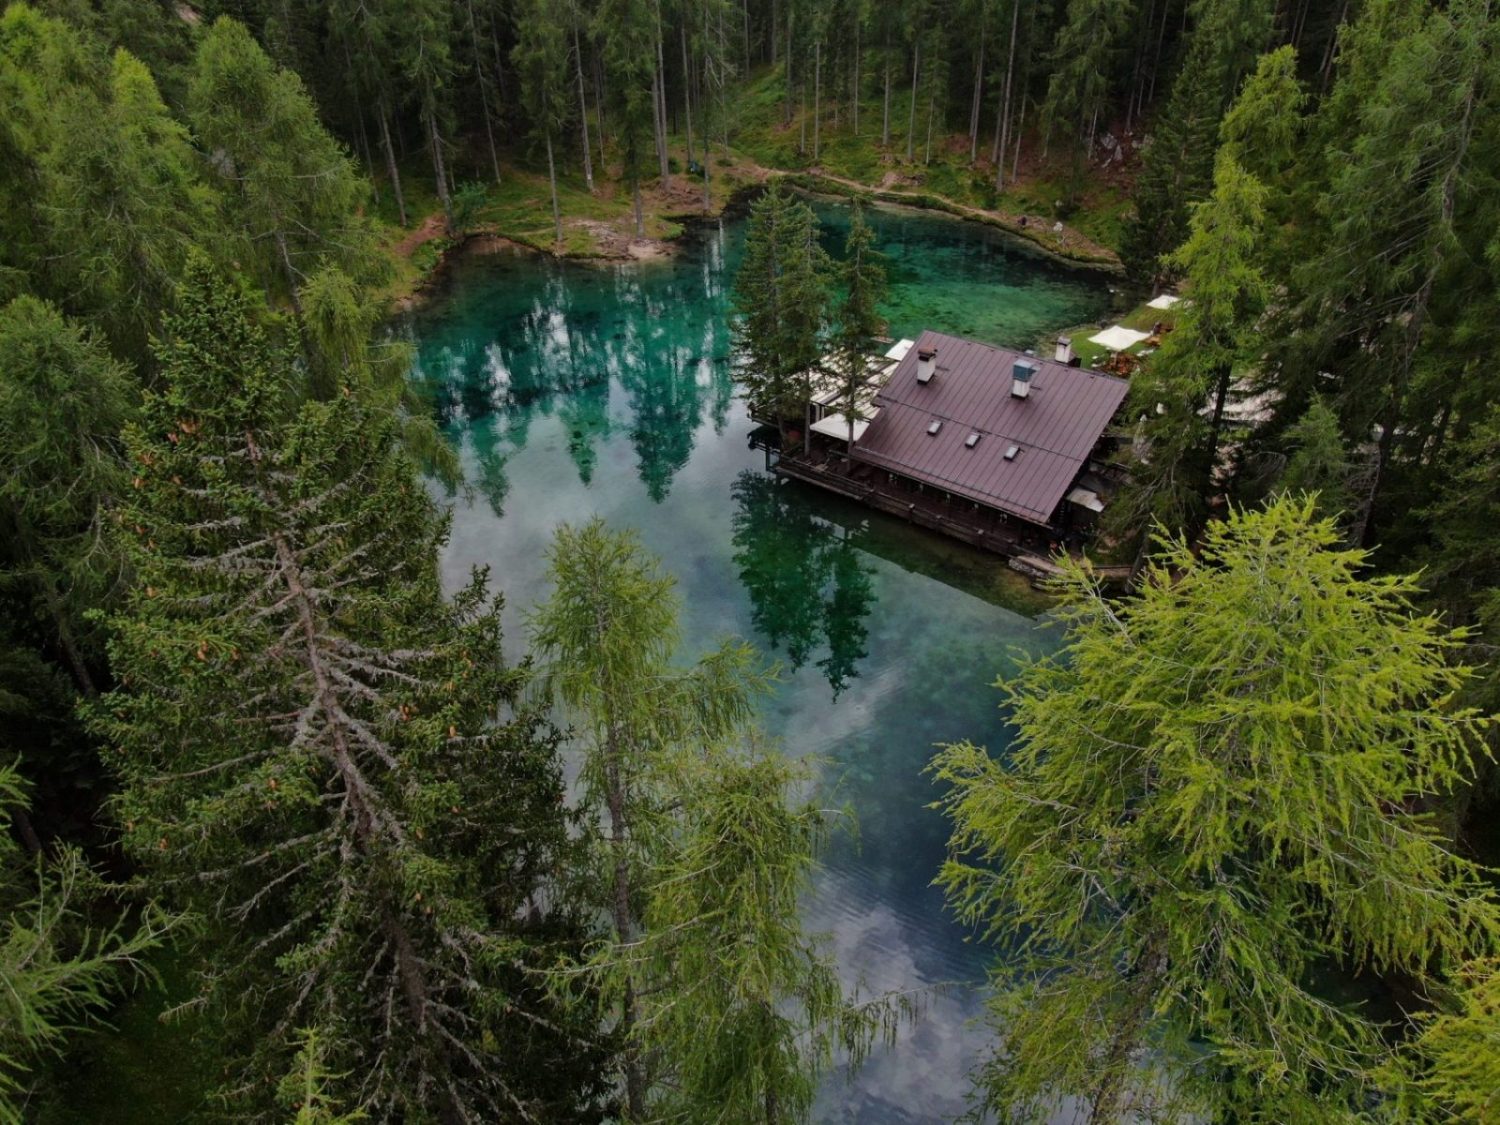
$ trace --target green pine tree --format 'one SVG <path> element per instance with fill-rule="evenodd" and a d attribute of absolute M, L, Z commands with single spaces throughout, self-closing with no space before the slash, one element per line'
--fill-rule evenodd
<path fill-rule="evenodd" d="M 1033 1120 L 1059 1096 L 1083 1098 L 1094 1121 L 1262 1120 L 1295 1123 L 1362 1121 L 1388 1048 L 1375 1021 L 1356 1006 L 1334 1002 L 1316 986 L 1328 966 L 1426 981 L 1495 941 L 1500 914 L 1480 868 L 1452 854 L 1424 802 L 1465 783 L 1482 719 L 1449 703 L 1468 674 L 1454 659 L 1462 641 L 1411 607 L 1419 588 L 1411 577 L 1364 578 L 1367 554 L 1336 549 L 1341 533 L 1306 500 L 1282 498 L 1263 511 L 1240 511 L 1209 527 L 1200 552 L 1166 539 L 1137 597 L 1106 602 L 1085 570 L 1073 567 L 1060 589 L 1066 640 L 1060 653 L 1028 665 L 1003 688 L 1017 737 L 1003 762 L 970 744 L 950 745 L 934 761 L 954 830 L 941 881 L 958 916 L 1008 952 L 995 972 L 998 1048 L 980 1076 L 982 1096 L 1002 1115 Z"/>
<path fill-rule="evenodd" d="M 597 1051 L 529 974 L 573 925 L 542 888 L 568 847 L 553 736 L 520 698 L 525 673 L 502 663 L 497 608 L 487 600 L 481 575 L 450 601 L 440 589 L 437 554 L 448 527 L 397 448 L 393 418 L 354 393 L 311 402 L 296 394 L 293 364 L 255 324 L 248 299 L 195 260 L 158 353 L 163 379 L 126 435 L 137 484 L 120 516 L 137 583 L 112 625 L 111 662 L 121 684 L 93 712 L 123 786 L 117 805 L 125 849 L 169 900 L 204 917 L 204 993 L 245 1071 L 226 1091 L 244 1117 L 276 1116 L 273 1094 L 301 1047 L 296 1028 L 318 1033 L 332 1089 L 346 1107 L 409 1120 L 572 1115 L 596 1093 Z"/>

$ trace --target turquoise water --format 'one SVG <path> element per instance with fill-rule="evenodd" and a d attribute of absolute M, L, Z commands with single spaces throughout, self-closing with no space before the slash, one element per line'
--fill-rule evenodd
<path fill-rule="evenodd" d="M 732 380 L 726 310 L 744 230 L 737 220 L 695 230 L 667 262 L 598 266 L 502 252 L 460 261 L 440 294 L 404 325 L 419 347 L 414 377 L 432 391 L 439 417 L 461 453 L 474 494 L 457 498 L 445 572 L 456 585 L 474 565 L 487 565 L 505 597 L 508 644 L 521 650 L 525 610 L 545 596 L 543 552 L 557 523 L 603 515 L 612 525 L 634 528 L 677 578 L 689 647 L 704 648 L 725 632 L 749 638 L 786 673 L 762 720 L 791 755 L 816 755 L 826 790 L 858 815 L 858 838 L 837 836 L 805 908 L 809 928 L 825 933 L 847 981 L 874 990 L 956 986 L 931 996 L 923 1019 L 852 1078 L 830 1077 L 819 1106 L 819 1121 L 925 1121 L 950 1119 L 966 1107 L 967 1071 L 984 1056 L 986 1036 L 972 1027 L 986 959 L 943 911 L 941 896 L 930 884 L 943 855 L 946 825 L 927 805 L 937 794 L 922 773 L 935 742 L 966 737 L 1003 749 L 1004 729 L 991 683 L 1020 651 L 1047 644 L 1030 616 L 1037 604 L 998 560 L 768 474 Z M 870 216 L 890 265 L 892 334 L 913 336 L 925 326 L 1017 346 L 1108 310 L 1105 283 L 1033 258 L 995 232 L 942 218 L 881 209 Z M 819 204 L 831 251 L 840 246 L 847 212 Z"/>

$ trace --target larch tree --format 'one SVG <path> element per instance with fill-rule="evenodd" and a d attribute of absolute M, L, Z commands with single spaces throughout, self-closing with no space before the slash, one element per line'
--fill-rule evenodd
<path fill-rule="evenodd" d="M 1500 1111 L 1500 962 L 1492 957 L 1466 964 L 1442 993 L 1439 1008 L 1417 1015 L 1417 1034 L 1407 1043 L 1389 1074 L 1391 1118 L 1400 1122 L 1423 1123 L 1436 1120 L 1464 1125 L 1489 1125 Z"/>
<path fill-rule="evenodd" d="M 290 360 L 253 321 L 249 300 L 200 261 L 192 262 L 159 352 L 162 380 L 126 437 L 136 484 L 119 516 L 137 582 L 112 622 L 111 661 L 121 685 L 92 710 L 123 786 L 116 806 L 126 850 L 167 901 L 201 917 L 202 992 L 241 1067 L 223 1091 L 243 1116 L 280 1119 L 273 1098 L 310 1029 L 319 1035 L 333 1096 L 379 1120 L 570 1117 L 594 1099 L 600 1059 L 588 1028 L 576 1028 L 531 973 L 574 928 L 545 889 L 568 845 L 554 735 L 520 698 L 525 672 L 501 661 L 498 614 L 479 575 L 451 600 L 441 591 L 436 554 L 448 527 L 399 450 L 391 417 L 355 394 L 300 401 Z"/>
<path fill-rule="evenodd" d="M 616 133 L 621 149 L 623 174 L 631 188 L 636 236 L 644 238 L 645 232 L 641 193 L 641 181 L 645 171 L 646 146 L 656 135 L 656 38 L 653 6 L 646 0 L 601 0 L 596 15 L 596 27 L 603 44 L 605 67 L 610 79 L 615 111 Z"/>
<path fill-rule="evenodd" d="M 1390 1049 L 1369 1013 L 1326 997 L 1317 984 L 1326 965 L 1428 982 L 1494 942 L 1500 915 L 1481 868 L 1453 854 L 1427 802 L 1465 783 L 1484 720 L 1451 704 L 1468 671 L 1454 660 L 1462 640 L 1413 608 L 1414 578 L 1365 576 L 1367 554 L 1337 548 L 1341 534 L 1304 499 L 1281 498 L 1262 511 L 1237 511 L 1209 528 L 1199 552 L 1165 539 L 1137 596 L 1109 602 L 1084 568 L 1071 565 L 1059 589 L 1065 640 L 1059 653 L 1024 666 L 1003 688 L 1016 738 L 1003 761 L 970 744 L 949 745 L 934 760 L 954 834 L 940 879 L 957 914 L 1005 951 L 991 1006 L 999 1045 L 979 1075 L 982 1097 L 1004 1117 L 1035 1120 L 1060 1098 L 1080 1098 L 1093 1122 L 1215 1120 L 1361 1122 Z"/>
<path fill-rule="evenodd" d="M 211 167 L 222 183 L 229 218 L 256 267 L 257 280 L 270 291 L 284 293 L 300 320 L 302 315 L 301 292 L 309 273 L 326 262 L 367 278 L 377 266 L 369 238 L 356 211 L 366 190 L 344 150 L 324 129 L 299 77 L 275 65 L 240 23 L 220 17 L 199 43 L 189 89 L 189 110 Z"/>
<path fill-rule="evenodd" d="M 757 743 L 750 727 L 755 699 L 769 684 L 749 647 L 727 640 L 690 666 L 677 661 L 679 611 L 672 580 L 629 533 L 612 533 L 597 519 L 579 528 L 560 528 L 549 555 L 556 590 L 533 616 L 532 637 L 550 693 L 576 725 L 581 744 L 580 796 L 590 820 L 593 892 L 612 929 L 582 960 L 561 965 L 558 977 L 590 982 L 620 1038 L 624 1120 L 635 1122 L 666 1119 L 779 1122 L 806 1120 L 819 1072 L 842 1050 L 857 1061 L 879 1035 L 892 1036 L 908 1006 L 885 996 L 861 1005 L 845 997 L 833 964 L 801 930 L 797 899 L 810 877 L 826 814 L 796 793 L 807 789 L 807 771 Z"/>
<path fill-rule="evenodd" d="M 124 367 L 109 356 L 100 341 L 34 297 L 19 297 L 0 309 L 0 523 L 5 547 L 0 548 L 0 583 L 29 603 L 82 694 L 95 694 L 103 653 L 97 630 L 88 619 L 89 611 L 108 607 L 122 582 L 122 557 L 107 529 L 107 509 L 128 490 L 129 479 L 118 435 L 133 409 L 134 389 Z"/>
<path fill-rule="evenodd" d="M 17 1125 L 33 1119 L 30 1101 L 46 1061 L 63 1052 L 70 1035 L 103 1014 L 134 980 L 152 977 L 145 959 L 159 949 L 178 921 L 149 904 L 135 915 L 120 912 L 119 890 L 92 871 L 77 848 L 57 845 L 50 853 L 27 854 L 13 839 L 10 829 L 27 804 L 26 787 L 10 765 L 0 765 L 0 983 L 0 1124 Z M 4 691 L 0 691 L 0 715 L 5 711 Z M 116 921 L 99 921 L 113 910 Z"/>

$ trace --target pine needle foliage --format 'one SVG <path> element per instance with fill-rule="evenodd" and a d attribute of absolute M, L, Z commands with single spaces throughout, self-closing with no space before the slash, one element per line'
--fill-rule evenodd
<path fill-rule="evenodd" d="M 735 281 L 733 339 L 740 358 L 740 378 L 753 411 L 760 417 L 774 420 L 780 429 L 783 449 L 787 447 L 786 419 L 800 417 L 808 400 L 810 375 L 822 358 L 821 338 L 828 304 L 828 260 L 818 241 L 818 222 L 810 207 L 773 184 L 751 207 L 744 257 Z"/>
<path fill-rule="evenodd" d="M 119 903 L 107 901 L 119 892 L 90 869 L 78 849 L 62 846 L 49 856 L 25 854 L 9 833 L 15 813 L 27 804 L 26 790 L 12 766 L 0 766 L 0 973 L 0 1124 L 17 1125 L 26 1119 L 25 1110 L 39 1060 L 63 1050 L 70 1036 L 99 1014 L 130 982 L 152 976 L 145 959 L 175 925 L 174 919 L 152 906 L 134 916 L 118 913 Z"/>
<path fill-rule="evenodd" d="M 1000 1045 L 980 1075 L 983 1098 L 1007 1120 L 1036 1120 L 1061 1097 L 1082 1098 L 1096 1120 L 1359 1121 L 1387 1046 L 1369 1016 L 1320 994 L 1312 985 L 1322 965 L 1428 980 L 1494 941 L 1500 915 L 1480 869 L 1449 852 L 1423 801 L 1465 782 L 1482 719 L 1448 704 L 1468 674 L 1454 659 L 1462 640 L 1411 607 L 1418 588 L 1412 577 L 1364 577 L 1365 553 L 1336 549 L 1341 533 L 1305 499 L 1280 498 L 1263 511 L 1239 511 L 1210 527 L 1196 556 L 1181 540 L 1163 539 L 1138 597 L 1107 602 L 1083 568 L 1072 568 L 1059 590 L 1067 640 L 1059 654 L 1027 665 L 1003 689 L 1017 737 L 1005 762 L 968 743 L 945 747 L 932 766 L 955 830 L 940 881 L 958 915 L 1007 952 L 991 1006 Z"/>
<path fill-rule="evenodd" d="M 525 672 L 502 663 L 497 609 L 479 575 L 450 601 L 440 589 L 436 556 L 447 527 L 397 447 L 393 420 L 352 393 L 309 402 L 294 393 L 294 367 L 254 323 L 248 298 L 195 260 L 158 353 L 163 383 L 125 435 L 136 483 L 120 515 L 138 583 L 112 624 L 111 660 L 122 684 L 94 713 L 124 787 L 116 805 L 126 849 L 167 897 L 204 919 L 205 994 L 246 1068 L 222 1093 L 237 1117 L 276 1119 L 275 1088 L 302 1046 L 298 1029 L 316 1029 L 330 1075 L 330 1095 L 378 1120 L 526 1120 L 574 1112 L 592 1093 L 567 1088 L 575 1066 L 597 1066 L 591 1045 L 552 1019 L 554 1006 L 532 983 L 526 967 L 558 920 L 542 903 L 543 887 L 566 843 L 554 738 L 520 698 Z"/>
<path fill-rule="evenodd" d="M 910 1007 L 897 997 L 859 1004 L 845 997 L 833 964 L 801 929 L 797 900 L 813 872 L 826 814 L 807 800 L 808 770 L 759 744 L 749 729 L 755 700 L 768 684 L 749 647 L 728 641 L 691 666 L 678 664 L 677 604 L 671 579 L 629 533 L 612 533 L 598 520 L 559 532 L 550 557 L 558 589 L 533 619 L 533 638 L 551 688 L 581 735 L 583 807 L 600 821 L 587 835 L 595 856 L 592 897 L 611 918 L 612 930 L 581 960 L 560 966 L 558 979 L 590 981 L 622 1040 L 623 1113 L 626 1121 L 775 1122 L 806 1120 L 819 1075 L 841 1051 L 857 1062 L 879 1036 L 890 1036 Z"/>
<path fill-rule="evenodd" d="M 1439 1010 L 1418 1016 L 1419 1031 L 1395 1072 L 1401 1097 L 1394 1100 L 1394 1119 L 1415 1122 L 1443 1121 L 1469 1125 L 1489 1125 L 1500 1118 L 1500 962 L 1492 958 L 1473 962 L 1462 969 Z"/>

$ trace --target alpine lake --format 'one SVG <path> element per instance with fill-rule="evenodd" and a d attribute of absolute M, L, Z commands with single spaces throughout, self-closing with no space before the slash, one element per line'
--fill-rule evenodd
<path fill-rule="evenodd" d="M 807 930 L 823 935 L 850 988 L 917 992 L 923 1015 L 851 1078 L 838 1068 L 827 1076 L 815 1118 L 823 1122 L 950 1121 L 968 1106 L 969 1073 L 989 1049 L 979 1018 L 988 955 L 947 912 L 933 880 L 944 856 L 948 826 L 931 804 L 940 794 L 924 771 L 936 743 L 969 738 L 1003 754 L 1007 735 L 994 682 L 1022 655 L 1055 644 L 1038 618 L 1043 604 L 1002 560 L 768 472 L 734 381 L 729 318 L 746 222 L 735 218 L 692 226 L 662 261 L 601 264 L 556 260 L 520 250 L 465 255 L 453 263 L 428 301 L 398 323 L 417 348 L 413 377 L 430 392 L 442 427 L 460 452 L 469 488 L 456 496 L 444 577 L 455 586 L 481 565 L 505 599 L 506 646 L 524 651 L 527 611 L 548 595 L 545 553 L 556 526 L 601 515 L 613 528 L 631 528 L 677 579 L 685 659 L 729 633 L 752 641 L 783 675 L 760 720 L 788 755 L 814 757 L 823 801 L 853 814 L 834 834 L 804 908 Z M 906 209 L 867 209 L 891 287 L 884 309 L 894 339 L 930 328 L 1022 349 L 1064 326 L 1093 321 L 1111 308 L 1107 277 L 1055 264 L 994 229 Z M 828 251 L 838 258 L 850 218 L 846 206 L 815 202 Z"/>

